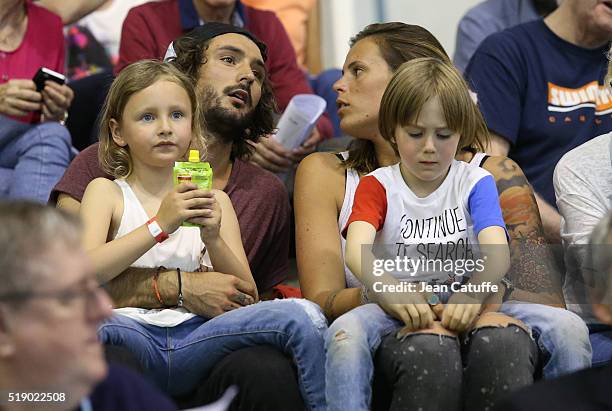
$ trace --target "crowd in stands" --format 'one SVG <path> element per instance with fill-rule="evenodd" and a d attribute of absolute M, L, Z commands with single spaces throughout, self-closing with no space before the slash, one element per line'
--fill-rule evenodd
<path fill-rule="evenodd" d="M 0 410 L 22 410 L 45 406 L 59 410 L 167 410 L 199 408 L 243 410 L 455 410 L 612 410 L 612 2 L 595 0 L 485 0 L 468 11 L 459 23 L 453 59 L 426 27 L 399 22 L 369 24 L 351 38 L 342 70 L 320 71 L 317 0 L 0 0 L 0 339 Z M 319 94 L 328 107 L 298 148 L 288 149 L 275 139 L 276 123 L 294 95 Z M 175 177 L 175 162 L 194 158 L 209 163 L 214 175 L 209 190 Z M 335 152 L 322 150 L 338 136 L 351 143 Z"/>

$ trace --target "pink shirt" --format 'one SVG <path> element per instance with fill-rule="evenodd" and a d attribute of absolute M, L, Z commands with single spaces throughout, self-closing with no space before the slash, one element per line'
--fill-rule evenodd
<path fill-rule="evenodd" d="M 62 23 L 60 17 L 43 8 L 32 3 L 31 0 L 26 0 L 25 5 L 28 18 L 26 32 L 22 41 L 18 48 L 9 52 L 0 50 L 0 84 L 4 84 L 11 79 L 32 79 L 39 68 L 43 66 L 64 74 L 64 62 L 65 50 Z M 16 118 L 17 120 L 28 123 L 38 122 L 39 117 L 38 113 L 31 113 L 24 117 Z"/>

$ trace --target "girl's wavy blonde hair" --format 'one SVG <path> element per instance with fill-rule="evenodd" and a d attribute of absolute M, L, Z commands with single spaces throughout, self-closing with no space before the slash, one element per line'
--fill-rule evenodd
<path fill-rule="evenodd" d="M 388 141 L 399 156 L 395 138 L 397 126 L 405 126 L 416 122 L 425 103 L 433 97 L 438 97 L 446 122 L 447 127 L 460 135 L 457 151 L 468 149 L 484 152 L 490 137 L 483 117 L 472 97 L 465 81 L 456 68 L 451 64 L 435 58 L 418 58 L 402 64 L 392 77 L 382 97 L 379 114 L 379 129 L 384 139 Z"/>
<path fill-rule="evenodd" d="M 110 127 L 111 118 L 121 124 L 123 112 L 130 98 L 136 93 L 150 86 L 161 79 L 175 83 L 185 90 L 191 103 L 192 135 L 191 147 L 200 150 L 201 157 L 205 157 L 206 145 L 206 139 L 204 133 L 204 120 L 192 80 L 171 64 L 157 60 L 143 60 L 132 64 L 123 69 L 113 82 L 104 103 L 99 130 L 99 148 L 98 153 L 100 165 L 105 172 L 117 178 L 127 178 L 131 173 L 133 167 L 129 147 L 121 147 L 112 138 Z"/>

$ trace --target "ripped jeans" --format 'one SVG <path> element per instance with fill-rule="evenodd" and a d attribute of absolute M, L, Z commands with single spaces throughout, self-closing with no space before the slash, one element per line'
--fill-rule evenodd
<path fill-rule="evenodd" d="M 369 410 L 372 390 L 371 385 L 374 367 L 373 362 L 373 356 L 380 343 L 383 336 L 401 327 L 403 323 L 387 314 L 376 304 L 367 304 L 355 308 L 337 318 L 329 327 L 325 335 L 325 350 L 326 354 L 325 371 L 326 398 L 328 410 Z"/>
<path fill-rule="evenodd" d="M 500 328 L 489 327 L 476 330 L 464 343 L 463 362 L 469 371 L 463 376 L 461 344 L 457 338 L 434 335 L 411 335 L 403 342 L 396 339 L 394 335 L 388 335 L 403 326 L 402 322 L 388 315 L 376 304 L 367 304 L 356 308 L 336 319 L 327 330 L 325 338 L 326 360 L 325 368 L 326 382 L 326 397 L 329 410 L 369 410 L 372 396 L 372 384 L 374 368 L 374 355 L 384 337 L 386 354 L 391 358 L 387 363 L 406 362 L 406 368 L 417 373 L 407 381 L 406 392 L 398 392 L 400 406 L 396 409 L 415 409 L 401 402 L 402 397 L 408 400 L 411 392 L 422 390 L 429 393 L 424 399 L 425 410 L 432 396 L 439 396 L 445 392 L 449 395 L 445 404 L 452 404 L 457 410 L 461 408 L 461 393 L 462 381 L 475 390 L 464 392 L 465 401 L 478 409 L 477 403 L 492 403 L 487 386 L 480 386 L 483 381 L 499 380 L 502 375 L 507 382 L 502 382 L 496 394 L 532 383 L 537 356 L 535 344 L 526 332 L 515 326 Z M 428 386 L 440 388 L 436 391 L 429 391 Z M 417 341 L 426 341 L 425 346 L 420 346 Z M 439 362 L 444 365 L 437 368 L 433 365 Z M 439 383 L 427 385 L 432 379 Z M 393 387 L 396 382 L 392 379 L 390 383 Z"/>
<path fill-rule="evenodd" d="M 556 378 L 591 366 L 591 345 L 589 339 L 589 331 L 583 320 L 577 315 L 569 310 L 538 304 L 515 301 L 505 301 L 498 311 L 521 321 L 530 328 L 538 345 L 542 367 L 542 374 L 545 379 Z"/>
<path fill-rule="evenodd" d="M 173 327 L 161 327 L 142 323 L 123 315 L 115 315 L 101 324 L 97 333 L 104 344 L 123 346 L 135 355 L 147 373 L 162 390 L 175 397 L 193 391 L 207 376 L 215 365 L 227 355 L 242 348 L 260 345 L 270 345 L 291 357 L 297 368 L 299 386 L 306 405 L 310 410 L 325 410 L 325 404 L 323 335 L 326 327 L 326 321 L 317 305 L 303 299 L 288 299 L 262 302 L 225 313 L 211 319 L 195 317 Z"/>

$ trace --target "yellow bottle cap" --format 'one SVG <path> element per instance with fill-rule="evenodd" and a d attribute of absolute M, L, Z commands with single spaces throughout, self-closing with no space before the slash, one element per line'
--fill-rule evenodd
<path fill-rule="evenodd" d="M 199 150 L 190 150 L 189 155 L 189 162 L 200 162 L 200 159 Z"/>

